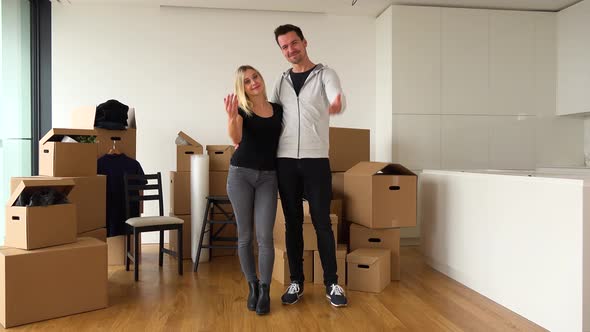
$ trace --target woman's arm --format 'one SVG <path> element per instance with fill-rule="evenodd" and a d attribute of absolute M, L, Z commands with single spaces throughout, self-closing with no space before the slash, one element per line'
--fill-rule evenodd
<path fill-rule="evenodd" d="M 238 113 L 238 100 L 236 94 L 229 94 L 224 100 L 226 112 L 228 115 L 228 133 L 231 139 L 233 144 L 236 145 L 240 143 L 242 136 L 242 132 L 243 118 Z"/>

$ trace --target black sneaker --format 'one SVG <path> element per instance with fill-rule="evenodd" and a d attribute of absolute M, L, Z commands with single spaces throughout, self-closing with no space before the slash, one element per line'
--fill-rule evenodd
<path fill-rule="evenodd" d="M 344 291 L 342 287 L 336 284 L 332 284 L 328 286 L 326 286 L 326 296 L 330 301 L 331 304 L 336 307 L 342 307 L 347 306 L 347 299 L 344 293 Z"/>
<path fill-rule="evenodd" d="M 291 283 L 281 298 L 283 304 L 293 304 L 297 303 L 300 298 L 303 294 L 303 285 L 298 282 L 291 282 Z"/>

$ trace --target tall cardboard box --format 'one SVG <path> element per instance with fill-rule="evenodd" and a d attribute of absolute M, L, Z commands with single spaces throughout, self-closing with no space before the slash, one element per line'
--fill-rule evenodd
<path fill-rule="evenodd" d="M 39 190 L 50 188 L 60 192 L 67 196 L 74 186 L 74 182 L 70 180 L 50 178 L 46 180 L 22 180 L 11 195 L 6 211 L 6 225 L 5 246 L 30 250 L 75 242 L 77 230 L 76 223 L 76 207 L 73 203 L 44 206 L 15 206 L 20 195 L 28 195 Z"/>
<path fill-rule="evenodd" d="M 136 158 L 136 127 L 135 109 L 132 107 L 129 108 L 128 115 L 127 126 L 125 130 L 110 130 L 93 127 L 96 113 L 96 106 L 83 106 L 73 110 L 71 121 L 75 128 L 88 129 L 92 129 L 96 135 L 98 146 L 97 157 L 100 157 L 107 153 L 115 143 L 118 150 L 122 153 L 133 159 Z"/>
<path fill-rule="evenodd" d="M 370 161 L 370 130 L 364 129 L 340 128 L 334 127 L 330 127 L 329 132 L 329 159 L 332 172 L 344 172 L 361 161 Z"/>
<path fill-rule="evenodd" d="M 304 250 L 315 251 L 313 250 L 318 250 L 317 237 L 315 229 L 312 223 L 311 216 L 307 215 L 308 216 L 304 216 L 303 231 L 304 246 Z M 286 227 L 284 222 L 275 222 L 275 224 L 273 232 L 274 242 L 280 244 L 285 244 L 285 235 Z M 334 234 L 334 238 L 337 239 L 338 237 L 338 219 L 336 215 L 332 214 L 330 215 L 331 223 L 331 227 Z"/>
<path fill-rule="evenodd" d="M 348 290 L 353 290 L 367 292 L 380 293 L 390 282 L 390 251 L 385 249 L 362 248 L 353 251 L 347 255 L 348 285 Z"/>
<path fill-rule="evenodd" d="M 100 228 L 98 229 L 89 231 L 81 233 L 78 234 L 78 238 L 87 237 L 89 237 L 94 238 L 106 243 L 107 239 L 107 233 L 106 228 Z"/>
<path fill-rule="evenodd" d="M 227 185 L 228 171 L 209 171 L 209 195 L 214 196 L 227 196 Z"/>
<path fill-rule="evenodd" d="M 183 143 L 184 144 L 177 144 L 177 171 L 182 172 L 187 172 L 191 171 L 190 157 L 195 154 L 203 154 L 203 146 L 191 137 L 182 131 L 178 132 L 178 136 Z"/>
<path fill-rule="evenodd" d="M 207 145 L 206 149 L 209 156 L 209 171 L 228 171 L 230 163 L 231 158 L 235 150 L 234 146 L 230 145 Z"/>
<path fill-rule="evenodd" d="M 97 149 L 98 144 L 94 143 L 62 142 L 65 136 L 72 138 L 78 136 L 88 137 L 96 135 L 93 130 L 75 129 L 65 129 L 53 128 L 39 141 L 39 174 L 42 175 L 59 177 L 64 176 L 97 176 L 97 165 L 96 161 Z"/>
<path fill-rule="evenodd" d="M 191 246 L 192 242 L 191 231 L 191 215 L 175 215 L 171 213 L 170 214 L 171 217 L 176 217 L 182 219 L 184 222 L 182 227 L 183 237 L 183 259 L 191 259 Z M 175 251 L 177 250 L 178 242 L 177 231 L 172 229 L 169 233 L 169 243 L 170 249 Z"/>
<path fill-rule="evenodd" d="M 30 251 L 4 247 L 0 248 L 0 323 L 6 328 L 108 307 L 108 285 L 106 243 L 90 238 L 80 238 L 75 243 Z"/>
<path fill-rule="evenodd" d="M 345 172 L 344 181 L 345 200 L 344 205 L 344 219 L 371 228 L 384 228 L 411 227 L 416 225 L 417 203 L 417 178 L 415 174 L 401 165 L 377 162 L 361 162 Z"/>
<path fill-rule="evenodd" d="M 350 247 L 351 251 L 361 248 L 374 248 L 391 250 L 391 265 L 391 280 L 400 280 L 400 229 L 371 229 L 354 223 L 350 225 Z"/>
<path fill-rule="evenodd" d="M 275 245 L 275 260 L 273 268 L 273 279 L 284 285 L 290 284 L 291 281 L 290 276 L 290 272 L 288 258 L 286 248 L 282 245 Z M 305 281 L 303 282 L 309 283 L 313 282 L 313 251 L 304 250 L 303 257 L 303 269 Z"/>
<path fill-rule="evenodd" d="M 180 172 L 170 171 L 170 179 L 171 183 L 170 190 L 170 212 L 175 215 L 191 215 L 191 203 L 190 180 L 190 172 Z"/>
<path fill-rule="evenodd" d="M 338 244 L 336 249 L 337 271 L 338 279 L 341 284 L 346 284 L 346 264 L 347 246 L 344 244 Z M 314 277 L 313 279 L 315 284 L 324 284 L 323 269 L 320 258 L 319 251 L 314 251 Z"/>
<path fill-rule="evenodd" d="M 72 204 L 76 205 L 77 230 L 78 234 L 97 229 L 106 227 L 106 176 L 102 175 L 85 177 L 63 177 L 61 178 L 74 181 L 74 186 L 68 195 L 68 199 Z M 12 177 L 10 183 L 10 193 L 13 193 L 18 185 L 22 180 L 47 180 L 52 178 L 45 176 L 34 176 L 30 177 Z"/>

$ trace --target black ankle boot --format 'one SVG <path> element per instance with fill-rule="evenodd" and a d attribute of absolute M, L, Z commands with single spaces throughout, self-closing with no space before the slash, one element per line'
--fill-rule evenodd
<path fill-rule="evenodd" d="M 259 287 L 259 294 L 258 301 L 256 307 L 256 314 L 261 315 L 269 313 L 270 309 L 269 285 L 261 283 Z"/>
<path fill-rule="evenodd" d="M 255 282 L 250 282 L 248 283 L 249 289 L 249 293 L 247 301 L 247 306 L 249 311 L 255 311 L 256 309 L 259 297 L 259 282 L 257 281 Z"/>

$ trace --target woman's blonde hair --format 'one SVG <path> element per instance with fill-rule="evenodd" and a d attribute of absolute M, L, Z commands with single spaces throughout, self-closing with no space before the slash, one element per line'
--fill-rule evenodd
<path fill-rule="evenodd" d="M 264 83 L 264 79 L 258 70 L 249 65 L 242 65 L 237 69 L 235 77 L 235 93 L 238 99 L 238 103 L 240 108 L 249 116 L 251 116 L 253 112 L 252 109 L 252 103 L 247 95 L 245 91 L 244 84 L 244 75 L 247 70 L 252 70 L 256 72 L 262 81 Z M 266 85 L 264 85 L 263 94 L 266 100 L 267 97 L 266 92 Z"/>

